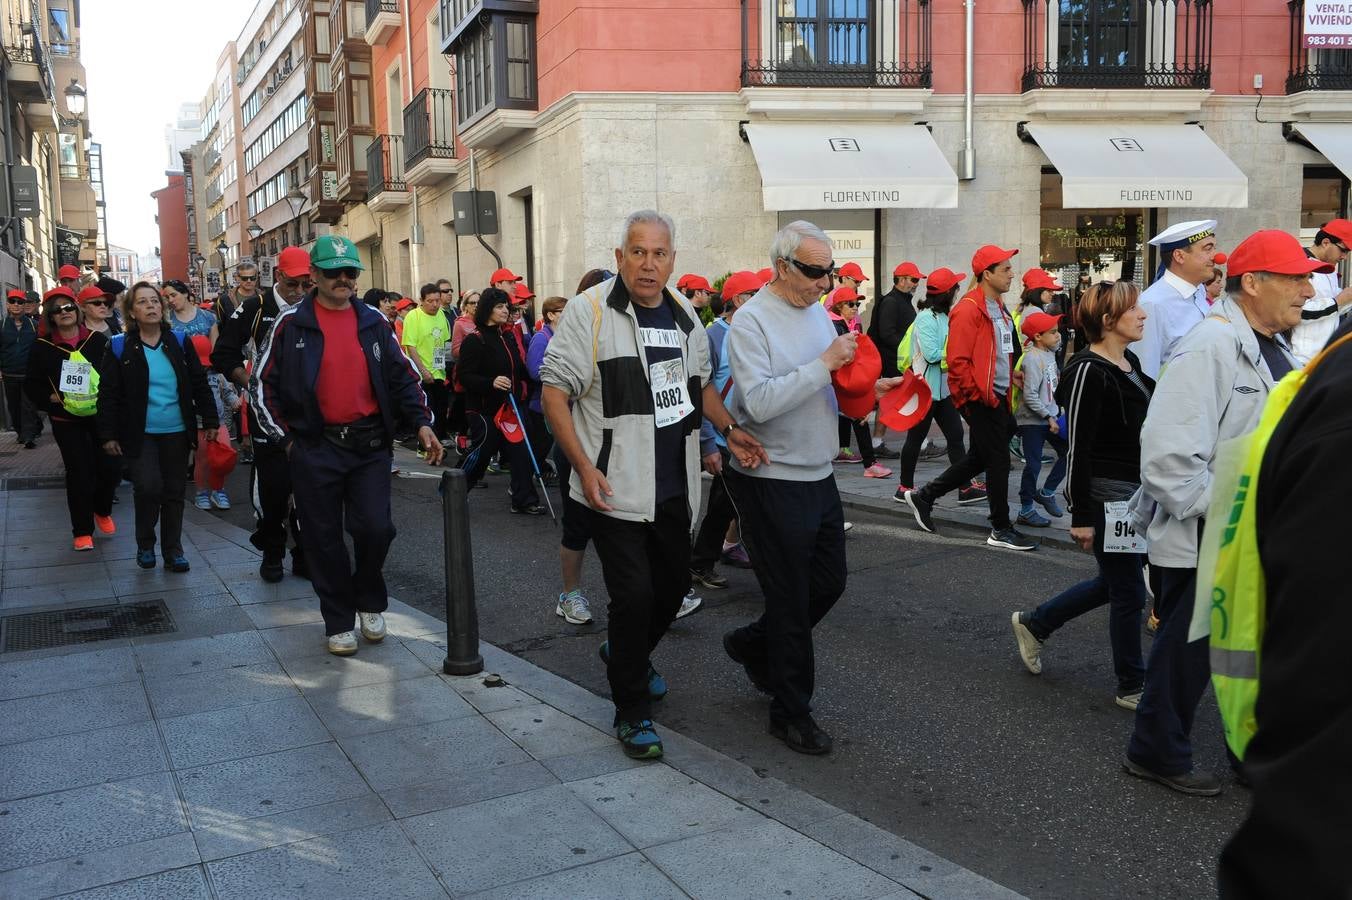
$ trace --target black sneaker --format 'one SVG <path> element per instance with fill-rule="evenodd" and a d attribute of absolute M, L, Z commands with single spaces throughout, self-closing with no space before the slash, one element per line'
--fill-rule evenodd
<path fill-rule="evenodd" d="M 983 487 L 973 483 L 959 489 L 958 496 L 958 501 L 960 505 L 969 505 L 981 502 L 987 499 L 987 490 Z"/>
<path fill-rule="evenodd" d="M 689 572 L 693 582 L 704 587 L 712 589 L 723 589 L 727 587 L 728 581 L 726 577 L 721 575 L 712 567 L 705 569 L 691 567 Z"/>
<path fill-rule="evenodd" d="M 874 446 L 873 451 L 876 458 L 881 459 L 896 460 L 900 458 L 900 452 L 889 448 L 884 444 L 879 444 Z"/>
<path fill-rule="evenodd" d="M 904 493 L 903 498 L 905 502 L 910 508 L 917 524 L 921 529 L 930 533 L 938 534 L 932 517 L 933 503 L 923 498 L 918 491 L 912 490 Z"/>
<path fill-rule="evenodd" d="M 518 507 L 516 506 L 511 507 L 511 513 L 516 514 L 535 516 L 543 515 L 546 511 L 545 508 L 537 504 L 526 504 L 528 505 Z"/>
<path fill-rule="evenodd" d="M 1195 796 L 1216 796 L 1222 792 L 1222 786 L 1219 780 L 1210 774 L 1194 771 L 1172 776 L 1160 774 L 1127 758 L 1123 763 L 1123 769 L 1133 776 L 1158 783 L 1184 794 Z"/>
<path fill-rule="evenodd" d="M 832 738 L 814 722 L 811 716 L 805 716 L 800 719 L 789 721 L 778 721 L 771 719 L 769 729 L 771 735 L 784 741 L 791 750 L 808 755 L 824 755 L 832 750 Z"/>
<path fill-rule="evenodd" d="M 725 651 L 730 659 L 742 666 L 753 685 L 760 692 L 768 695 L 773 694 L 769 686 L 768 673 L 753 664 L 737 646 L 734 640 L 735 631 L 730 631 L 724 634 L 722 641 Z"/>
<path fill-rule="evenodd" d="M 1039 542 L 1029 538 L 1011 527 L 992 530 L 986 543 L 990 546 L 1020 551 L 1031 551 L 1037 548 Z"/>
<path fill-rule="evenodd" d="M 259 569 L 259 575 L 262 580 L 268 583 L 277 583 L 282 581 L 284 577 L 283 556 L 265 555 Z"/>

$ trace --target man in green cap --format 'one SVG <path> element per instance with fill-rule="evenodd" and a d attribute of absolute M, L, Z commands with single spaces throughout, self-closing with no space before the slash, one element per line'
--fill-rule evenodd
<path fill-rule="evenodd" d="M 295 503 L 301 526 L 301 538 L 325 623 L 329 652 L 345 656 L 358 652 L 355 623 L 368 641 L 376 643 L 385 637 L 384 611 L 388 602 L 382 567 L 396 532 L 391 516 L 390 486 L 391 442 L 401 422 L 416 429 L 428 461 L 437 466 L 444 450 L 431 429 L 432 417 L 416 371 L 378 310 L 353 300 L 362 266 L 356 247 L 346 236 L 320 236 L 309 255 L 315 291 L 279 314 L 259 354 L 251 384 L 259 425 L 270 440 L 285 448 L 289 457 Z M 354 544 L 355 569 L 343 542 L 343 522 Z"/>

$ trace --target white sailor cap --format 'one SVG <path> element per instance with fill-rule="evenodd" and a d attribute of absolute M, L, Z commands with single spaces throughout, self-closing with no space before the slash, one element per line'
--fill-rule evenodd
<path fill-rule="evenodd" d="M 1175 224 L 1148 241 L 1152 246 L 1167 247 L 1173 245 L 1172 249 L 1183 248 L 1214 235 L 1217 224 L 1217 220 L 1199 220 Z"/>

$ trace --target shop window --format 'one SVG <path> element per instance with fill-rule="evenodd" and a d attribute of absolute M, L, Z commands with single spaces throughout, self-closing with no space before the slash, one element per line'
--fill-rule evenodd
<path fill-rule="evenodd" d="M 1333 219 L 1344 217 L 1348 206 L 1348 182 L 1338 170 L 1330 167 L 1306 167 L 1304 171 L 1300 228 L 1301 243 L 1310 244 L 1321 225 Z"/>
<path fill-rule="evenodd" d="M 1138 208 L 1062 209 L 1061 176 L 1052 169 L 1042 173 L 1039 266 L 1049 271 L 1069 288 L 1087 277 L 1090 283 L 1106 280 L 1129 280 L 1144 288 L 1152 279 L 1152 273 L 1146 271 L 1150 211 Z"/>

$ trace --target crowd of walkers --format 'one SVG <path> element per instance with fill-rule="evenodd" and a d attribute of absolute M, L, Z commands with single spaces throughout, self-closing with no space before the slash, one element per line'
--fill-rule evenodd
<path fill-rule="evenodd" d="M 508 473 L 511 513 L 539 517 L 561 502 L 560 581 L 554 613 L 579 626 L 595 619 L 581 583 L 585 550 L 594 544 L 609 597 L 603 659 L 615 708 L 615 737 L 632 758 L 663 755 L 652 707 L 669 689 L 652 660 L 670 623 L 701 608 L 694 588 L 726 588 L 719 564 L 752 569 L 765 599 L 761 616 L 723 635 L 723 649 L 769 699 L 768 731 L 802 754 L 829 753 L 833 739 L 813 718 L 813 632 L 847 589 L 846 530 L 837 480 L 854 463 L 865 478 L 899 477 L 895 496 L 924 531 L 937 533 L 936 505 L 945 494 L 989 507 L 988 546 L 1024 552 L 1039 544 L 1022 532 L 1070 515 L 1070 538 L 1095 558 L 1097 574 L 1009 617 L 1018 658 L 1033 676 L 1042 673 L 1051 637 L 1069 620 L 1106 605 L 1116 704 L 1136 715 L 1123 769 L 1191 796 L 1220 793 L 1221 780 L 1192 766 L 1190 730 L 1214 664 L 1195 599 L 1211 582 L 1205 525 L 1224 445 L 1256 431 L 1273 388 L 1343 334 L 1352 296 L 1332 273 L 1352 243 L 1352 221 L 1326 222 L 1308 250 L 1286 233 L 1262 230 L 1218 255 L 1214 220 L 1181 223 L 1156 236 L 1161 271 L 1145 292 L 1129 279 L 1082 283 L 1072 299 L 1050 272 L 1029 268 L 1011 305 L 1017 250 L 986 244 L 971 255 L 968 273 L 901 262 L 863 327 L 865 273 L 854 263 L 837 267 L 830 238 L 812 223 L 795 221 L 773 237 L 767 270 L 737 270 L 713 281 L 691 273 L 674 282 L 676 226 L 666 214 L 640 210 L 622 223 L 612 270 L 589 270 L 569 297 L 537 298 L 513 271 L 498 268 L 483 289 L 458 293 L 448 280 L 422 285 L 416 300 L 376 288 L 356 294 L 363 267 L 355 244 L 336 234 L 280 253 L 272 286 L 248 263 L 209 309 L 183 281 L 81 284 L 78 271 L 41 297 L 10 289 L 0 343 L 7 409 L 18 443 L 31 449 L 48 423 L 63 458 L 74 551 L 92 550 L 96 534 L 111 534 L 118 482 L 132 482 L 138 565 L 188 571 L 180 535 L 189 473 L 201 508 L 230 508 L 223 479 L 245 451 L 264 581 L 281 580 L 286 553 L 319 594 L 329 651 L 344 657 L 385 636 L 383 564 L 395 534 L 390 501 L 393 444 L 403 442 L 427 464 L 463 467 L 471 487 Z M 1304 784 L 1291 770 L 1291 743 L 1258 719 L 1253 766 L 1231 739 L 1236 779 L 1258 790 Z M 935 424 L 945 440 L 948 468 L 917 486 L 916 468 Z M 1158 628 L 1148 657 L 1141 644 L 1148 596 Z M 1011 456 L 1023 463 L 1017 507 L 1009 503 Z M 1225 664 L 1224 677 L 1257 682 L 1257 668 Z M 1256 833 L 1293 814 L 1278 802 Z M 889 427 L 906 433 L 899 452 L 883 443 Z M 706 502 L 700 472 L 712 477 Z"/>

